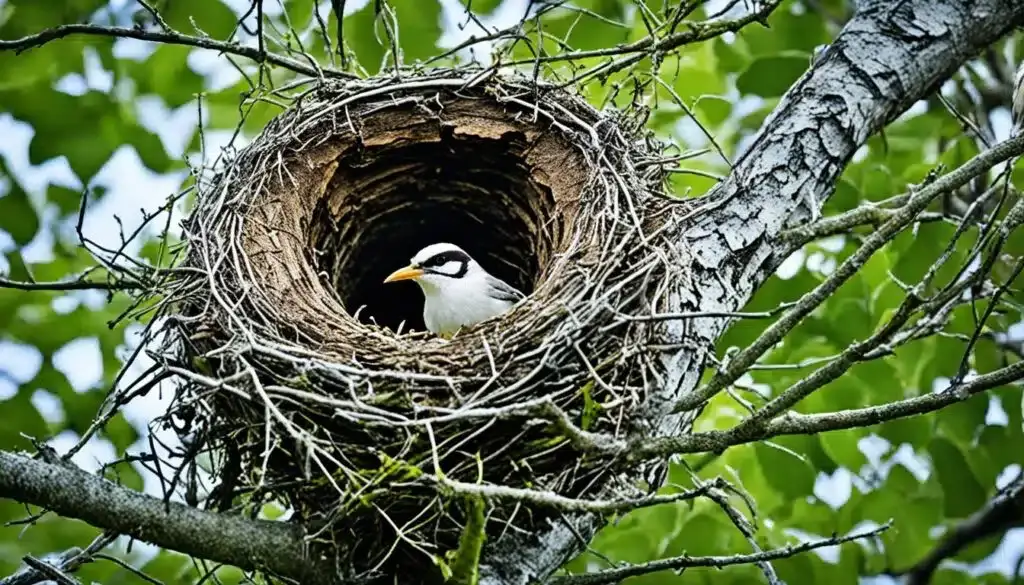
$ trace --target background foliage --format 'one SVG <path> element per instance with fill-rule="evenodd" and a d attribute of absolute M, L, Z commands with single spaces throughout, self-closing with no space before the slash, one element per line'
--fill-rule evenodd
<path fill-rule="evenodd" d="M 280 110 L 269 88 L 286 83 L 295 74 L 198 49 L 100 37 L 72 37 L 24 53 L 0 52 L 0 252 L 0 273 L 13 280 L 57 281 L 75 277 L 95 263 L 78 242 L 79 205 L 85 198 L 84 233 L 113 247 L 141 221 L 140 207 L 152 212 L 191 181 L 188 169 L 211 162 L 241 122 L 240 146 Z M 932 550 L 943 530 L 972 514 L 1018 471 L 1024 458 L 1020 384 L 981 394 L 943 411 L 858 430 L 782 438 L 685 461 L 703 477 L 723 476 L 741 485 L 757 502 L 759 540 L 767 547 L 893 520 L 893 528 L 874 541 L 852 543 L 776 562 L 778 573 L 788 584 L 885 582 L 885 573 L 906 570 Z M 852 7 L 842 0 L 796 0 L 784 3 L 766 22 L 619 73 L 591 78 L 584 90 L 595 105 L 628 102 L 630 83 L 652 83 L 650 128 L 688 150 L 710 147 L 702 125 L 731 160 L 739 154 L 780 97 L 811 62 L 815 50 L 835 35 Z M 138 326 L 118 319 L 131 299 L 92 291 L 28 291 L 0 288 L 0 450 L 28 450 L 36 438 L 64 451 L 86 433 L 129 351 Z M 900 302 L 898 281 L 915 282 L 943 251 L 955 227 L 937 221 L 900 235 L 797 329 L 743 380 L 752 395 L 776 393 L 807 373 L 808 367 L 870 334 Z M 860 151 L 824 210 L 825 216 L 899 194 L 939 165 L 953 169 L 980 150 L 957 117 L 935 98 L 918 104 Z M 742 536 L 713 503 L 702 501 L 634 511 L 603 531 L 588 552 L 569 565 L 572 570 L 681 554 L 718 555 L 748 550 Z M 902 347 L 883 359 L 862 364 L 799 406 L 809 411 L 859 407 L 932 391 L 959 373 L 965 344 L 980 307 L 965 305 L 953 315 L 953 331 Z M 578 11 L 554 10 L 539 19 L 547 52 L 598 49 L 646 37 L 644 8 L 625 0 L 577 0 Z M 444 53 L 475 29 L 457 0 L 388 0 L 400 26 L 399 46 L 407 64 Z M 132 2 L 0 0 L 0 39 L 15 39 L 61 23 L 89 21 L 127 26 L 148 16 Z M 50 516 L 22 531 L 26 507 L 0 499 L 0 575 L 12 573 L 26 554 L 41 555 L 87 544 L 99 532 L 83 524 Z M 799 298 L 856 248 L 856 236 L 828 238 L 806 246 L 758 291 L 747 310 L 760 312 Z M 318 33 L 322 21 L 331 39 L 339 38 L 327 1 L 315 9 L 309 0 L 266 2 L 267 26 L 279 49 L 300 48 L 324 62 L 341 60 Z M 933 583 L 1012 583 L 1020 573 L 1021 535 L 1012 533 L 976 542 L 934 576 Z M 166 397 L 154 396 L 116 416 L 74 460 L 94 470 L 104 461 L 149 450 L 160 434 L 146 425 Z M 380 2 L 348 2 L 343 27 L 347 64 L 372 75 L 389 59 Z M 227 39 L 250 6 L 221 0 L 167 0 L 154 3 L 172 28 Z M 163 583 L 195 583 L 201 568 L 184 556 L 122 541 L 113 553 Z M 748 583 L 762 578 L 756 566 L 651 574 L 629 583 Z M 692 162 L 673 178 L 678 196 L 704 194 L 730 167 L 713 152 Z M 980 374 L 1020 359 L 1019 346 L 989 335 L 979 340 L 968 365 Z M 721 393 L 698 422 L 698 429 L 723 428 L 743 416 L 742 401 Z M 113 562 L 99 561 L 77 572 L 83 582 L 136 583 L 140 578 Z M 473 0 L 471 10 L 486 22 L 517 20 L 526 2 Z M 771 319 L 741 321 L 721 340 L 718 355 L 749 344 Z M 980 112 L 999 137 L 1008 133 L 1008 101 L 980 96 Z M 126 486 L 161 493 L 144 461 L 113 470 Z M 1024 54 L 1024 43 L 1018 37 L 992 49 L 997 61 L 1011 63 Z M 1020 312 L 1000 314 L 992 327 L 1024 338 Z M 1024 235 L 1017 233 L 1003 252 L 1012 260 L 1024 256 Z M 685 487 L 693 482 L 684 465 L 676 463 L 669 480 Z M 518 43 L 507 58 L 530 61 L 536 55 L 526 43 Z M 965 68 L 956 80 L 994 87 Z M 574 72 L 604 62 L 595 57 L 576 60 Z M 962 238 L 952 252 L 965 258 L 973 240 Z M 151 245 L 131 252 L 156 259 L 157 247 Z M 1013 184 L 1024 190 L 1024 169 L 1016 170 Z M 645 7 L 661 11 L 661 0 L 646 0 Z M 163 224 L 146 232 L 159 237 Z"/>

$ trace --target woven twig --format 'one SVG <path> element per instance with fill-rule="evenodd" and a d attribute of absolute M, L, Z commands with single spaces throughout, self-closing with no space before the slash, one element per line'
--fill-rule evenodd
<path fill-rule="evenodd" d="M 588 447 L 586 436 L 634 437 L 647 431 L 632 424 L 650 389 L 663 378 L 661 362 L 645 349 L 663 340 L 661 323 L 628 318 L 677 307 L 686 280 L 667 237 L 677 231 L 663 193 L 662 148 L 648 136 L 634 134 L 641 124 L 596 111 L 577 96 L 518 77 L 480 76 L 478 71 L 449 70 L 354 82 L 327 82 L 306 94 L 239 153 L 201 193 L 185 231 L 190 250 L 174 296 L 173 341 L 165 347 L 164 366 L 185 380 L 171 413 L 198 452 L 213 453 L 222 508 L 231 505 L 227 493 L 279 496 L 291 504 L 316 541 L 337 543 L 339 575 L 349 579 L 419 570 L 457 546 L 463 516 L 454 486 L 476 483 L 538 492 L 537 498 L 493 500 L 487 514 L 488 545 L 560 517 L 543 496 L 634 498 L 646 491 L 637 487 L 638 465 Z M 443 341 L 421 333 L 395 333 L 416 325 L 423 304 L 418 290 L 381 284 L 384 275 L 412 255 L 430 237 L 461 243 L 490 270 L 532 293 L 510 312 Z M 436 238 L 441 224 L 450 226 L 449 237 Z"/>

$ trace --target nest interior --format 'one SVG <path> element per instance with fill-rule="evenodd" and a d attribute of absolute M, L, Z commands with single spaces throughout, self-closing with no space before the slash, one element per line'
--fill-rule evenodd
<path fill-rule="evenodd" d="M 500 113 L 481 108 L 472 113 L 456 104 L 442 124 L 395 112 L 381 122 L 404 135 L 393 141 L 347 148 L 338 158 L 338 166 L 309 224 L 307 249 L 313 250 L 313 266 L 338 296 L 340 304 L 363 323 L 371 323 L 397 330 L 424 330 L 421 293 L 414 284 L 383 285 L 386 274 L 405 264 L 417 250 L 436 242 L 451 242 L 470 252 L 488 271 L 529 294 L 540 275 L 540 267 L 550 264 L 552 250 L 562 244 L 563 226 L 573 218 L 557 212 L 573 194 L 561 189 L 557 206 L 551 187 L 531 177 L 533 165 L 549 174 L 551 162 L 538 160 L 540 154 L 552 148 L 551 144 L 530 142 L 523 131 L 498 119 Z M 580 161 L 564 160 L 569 169 Z"/>
<path fill-rule="evenodd" d="M 325 82 L 276 119 L 205 188 L 185 228 L 190 250 L 173 300 L 179 340 L 167 357 L 183 381 L 170 414 L 180 431 L 213 457 L 222 492 L 283 499 L 318 542 L 330 542 L 340 580 L 389 582 L 398 574 L 438 579 L 437 560 L 457 547 L 464 519 L 456 482 L 554 492 L 569 497 L 636 495 L 639 467 L 659 467 L 658 461 L 625 469 L 615 457 L 594 453 L 573 442 L 550 406 L 580 428 L 614 438 L 648 431 L 633 424 L 633 414 L 665 375 L 659 352 L 645 349 L 665 340 L 665 325 L 628 316 L 671 309 L 685 293 L 674 239 L 675 205 L 661 197 L 665 177 L 660 144 L 629 129 L 632 122 L 597 112 L 577 96 L 524 79 L 444 71 L 346 84 Z M 439 240 L 461 245 L 491 272 L 531 294 L 508 313 L 463 331 L 450 341 L 396 331 L 422 328 L 422 295 L 416 286 L 382 285 L 383 278 L 425 245 Z M 488 498 L 486 551 L 511 547 L 560 517 L 560 511 L 512 498 Z"/>

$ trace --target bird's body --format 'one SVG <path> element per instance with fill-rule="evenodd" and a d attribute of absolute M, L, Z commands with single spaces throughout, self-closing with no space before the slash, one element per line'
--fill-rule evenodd
<path fill-rule="evenodd" d="M 408 266 L 392 273 L 385 281 L 414 280 L 424 293 L 424 322 L 429 331 L 443 337 L 450 337 L 460 329 L 501 314 L 507 311 L 524 296 L 520 291 L 488 273 L 474 260 L 459 247 L 448 243 L 441 243 L 428 246 L 415 255 Z"/>

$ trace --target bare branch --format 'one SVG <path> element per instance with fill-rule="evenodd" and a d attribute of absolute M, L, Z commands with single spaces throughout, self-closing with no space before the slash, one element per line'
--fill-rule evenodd
<path fill-rule="evenodd" d="M 0 289 L 10 289 L 28 291 L 60 291 L 83 290 L 103 290 L 112 291 L 135 290 L 147 288 L 142 284 L 123 280 L 119 278 L 109 282 L 92 281 L 83 279 L 57 282 L 31 282 L 15 281 L 0 277 Z"/>
<path fill-rule="evenodd" d="M 344 32 L 343 23 L 346 0 L 331 0 L 332 7 L 337 25 L 337 52 L 340 59 L 341 66 L 343 69 L 347 66 L 344 39 Z"/>
<path fill-rule="evenodd" d="M 26 36 L 19 39 L 0 40 L 0 51 L 14 51 L 18 53 L 34 48 L 40 47 L 52 41 L 75 35 L 82 35 L 133 39 L 168 44 L 190 46 L 248 58 L 258 63 L 266 62 L 311 77 L 321 77 L 316 68 L 296 60 L 269 52 L 263 52 L 258 48 L 245 46 L 235 42 L 225 42 L 206 37 L 191 36 L 175 31 L 150 31 L 142 29 L 88 24 L 68 24 L 46 29 L 33 35 Z M 333 69 L 322 69 L 323 76 L 351 78 L 355 75 Z"/>
<path fill-rule="evenodd" d="M 123 534 L 172 550 L 250 570 L 259 569 L 295 579 L 303 583 L 326 584 L 337 582 L 332 572 L 318 556 L 310 554 L 299 526 L 208 512 L 174 502 L 168 502 L 128 489 L 69 465 L 52 464 L 0 450 L 0 494 L 15 501 L 44 507 L 61 515 L 82 520 L 92 525 Z"/>
<path fill-rule="evenodd" d="M 68 550 L 63 553 L 48 566 L 65 573 L 73 572 L 86 563 L 91 562 L 96 554 L 115 540 L 118 535 L 108 531 L 99 536 L 84 550 L 76 547 Z M 40 570 L 36 567 L 26 557 L 25 561 L 27 565 L 26 569 L 18 572 L 8 578 L 0 580 L 0 585 L 32 585 L 52 578 L 52 576 L 44 570 Z"/>
<path fill-rule="evenodd" d="M 1008 485 L 987 502 L 985 506 L 947 532 L 937 546 L 924 558 L 908 570 L 900 573 L 906 577 L 903 585 L 927 585 L 941 562 L 954 556 L 962 549 L 978 541 L 993 535 L 1000 534 L 1012 528 L 1024 525 L 1024 473 L 1018 473 L 1017 477 Z"/>
<path fill-rule="evenodd" d="M 696 488 L 676 493 L 621 500 L 577 499 L 565 497 L 549 491 L 513 488 L 507 486 L 474 484 L 447 479 L 425 476 L 425 478 L 434 480 L 444 488 L 460 494 L 480 496 L 487 500 L 527 502 L 535 506 L 553 508 L 568 512 L 590 512 L 604 514 L 624 513 L 637 509 L 695 499 L 702 496 L 706 496 L 714 489 L 726 488 L 736 490 L 720 477 L 702 483 Z"/>
<path fill-rule="evenodd" d="M 870 204 L 852 209 L 846 212 L 819 220 L 781 233 L 780 238 L 787 242 L 795 248 L 812 241 L 830 236 L 847 233 L 853 228 L 863 226 L 878 226 L 886 222 L 899 212 L 899 209 L 885 208 L 874 204 Z M 948 218 L 944 214 L 924 212 L 918 215 L 914 220 L 922 223 L 942 221 Z"/>
<path fill-rule="evenodd" d="M 877 528 L 840 537 L 836 536 L 826 539 L 818 540 L 750 554 L 697 557 L 682 555 L 641 564 L 627 566 L 589 574 L 580 574 L 553 578 L 546 582 L 551 585 L 601 585 L 619 582 L 629 577 L 647 574 L 665 570 L 675 570 L 692 567 L 724 567 L 732 565 L 750 564 L 786 558 L 817 549 L 838 545 L 860 539 L 871 538 L 887 530 L 892 525 L 888 523 Z"/>
<path fill-rule="evenodd" d="M 967 399 L 974 395 L 1024 378 L 1024 360 L 995 371 L 952 386 L 941 392 L 931 393 L 881 405 L 821 414 L 805 414 L 789 412 L 767 422 L 749 426 L 738 426 L 728 430 L 707 431 L 684 436 L 632 442 L 625 448 L 627 458 L 639 460 L 672 454 L 710 452 L 719 452 L 733 446 L 754 442 L 782 435 L 810 434 L 854 428 L 868 427 L 888 421 L 934 411 Z"/>

